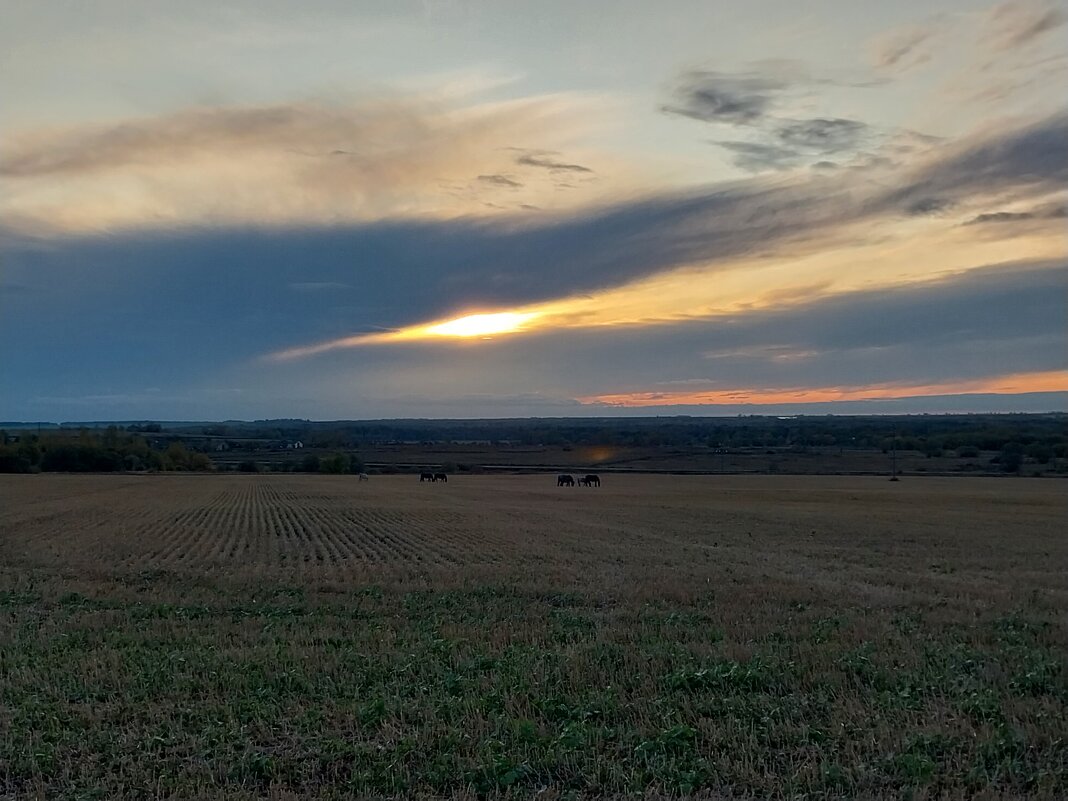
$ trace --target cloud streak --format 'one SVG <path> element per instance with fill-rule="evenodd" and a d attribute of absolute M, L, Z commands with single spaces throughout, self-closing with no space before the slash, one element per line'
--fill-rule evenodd
<path fill-rule="evenodd" d="M 669 392 L 639 392 L 590 396 L 577 399 L 582 403 L 617 407 L 636 408 L 667 406 L 713 406 L 727 404 L 793 404 L 896 399 L 965 394 L 1012 394 L 1046 392 L 1068 392 L 1068 373 L 1057 371 L 1015 374 L 965 381 L 949 381 L 927 384 L 899 382 L 859 386 L 815 386 L 776 387 L 759 389 L 743 388 Z"/>
<path fill-rule="evenodd" d="M 999 51 L 1015 50 L 1031 44 L 1036 39 L 1065 24 L 1068 19 L 1068 15 L 1060 5 L 1046 0 L 1010 0 L 994 7 L 989 14 L 983 35 L 988 45 Z"/>
<path fill-rule="evenodd" d="M 592 169 L 583 165 L 562 161 L 557 158 L 560 154 L 556 151 L 533 150 L 524 152 L 515 159 L 516 164 L 545 169 L 555 173 L 594 173 Z"/>
<path fill-rule="evenodd" d="M 923 25 L 911 25 L 887 31 L 872 42 L 871 49 L 872 63 L 877 69 L 903 72 L 931 60 L 933 47 L 938 30 L 938 26 L 934 22 Z"/>
<path fill-rule="evenodd" d="M 513 149 L 514 143 L 564 144 L 580 129 L 595 126 L 594 115 L 578 113 L 578 96 L 559 95 L 460 107 L 438 98 L 415 96 L 368 99 L 345 105 L 306 102 L 267 106 L 199 108 L 109 124 L 35 130 L 7 135 L 0 147 L 0 175 L 7 187 L 0 209 L 9 221 L 23 219 L 39 228 L 87 230 L 170 221 L 181 226 L 193 223 L 340 221 L 414 215 L 445 216 L 486 213 L 487 201 L 512 209 L 520 202 L 549 208 L 586 202 L 620 185 L 612 181 L 588 182 L 567 201 L 557 189 L 559 175 L 594 174 L 590 167 L 562 158 L 558 149 Z"/>

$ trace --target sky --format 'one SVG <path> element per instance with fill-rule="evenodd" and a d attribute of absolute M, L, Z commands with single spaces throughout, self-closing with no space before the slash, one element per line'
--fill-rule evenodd
<path fill-rule="evenodd" d="M 163 2 L 151 0 L 0 0 L 0 420 L 72 420 L 474 417 L 1067 411 L 1068 386 L 1068 0 L 846 2 L 841 0 L 511 2 L 507 0 Z"/>

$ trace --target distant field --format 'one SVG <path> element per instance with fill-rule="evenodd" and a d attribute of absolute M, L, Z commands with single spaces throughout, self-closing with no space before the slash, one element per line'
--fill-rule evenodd
<path fill-rule="evenodd" d="M 605 797 L 610 795 L 807 798 L 1065 798 L 1068 794 L 1068 492 L 1055 479 L 830 477 L 606 475 L 601 489 L 557 489 L 553 476 L 453 476 L 448 484 L 421 484 L 413 476 L 336 476 L 0 475 L 0 798 Z"/>

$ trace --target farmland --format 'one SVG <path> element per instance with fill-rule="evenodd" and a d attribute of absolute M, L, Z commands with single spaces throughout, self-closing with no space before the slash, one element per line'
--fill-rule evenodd
<path fill-rule="evenodd" d="M 224 475 L 17 475 L 0 477 L 0 798 L 600 797 L 612 795 L 815 798 L 1061 798 L 1068 794 L 1068 539 L 1068 495 L 1059 479 L 932 478 L 612 475 L 600 489 L 557 489 L 553 476 L 460 476 L 444 484 L 421 484 L 412 476 Z"/>

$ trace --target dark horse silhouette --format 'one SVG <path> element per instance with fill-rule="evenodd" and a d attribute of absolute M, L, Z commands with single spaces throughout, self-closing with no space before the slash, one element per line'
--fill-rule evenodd
<path fill-rule="evenodd" d="M 572 475 L 568 474 L 559 474 L 557 480 L 557 486 L 575 486 L 575 480 Z"/>
<path fill-rule="evenodd" d="M 595 486 L 599 487 L 601 482 L 599 476 L 595 474 L 586 474 L 579 482 L 585 486 L 591 487 Z"/>
<path fill-rule="evenodd" d="M 435 479 L 433 473 L 427 472 L 420 472 L 420 482 L 429 481 L 433 482 Z"/>
<path fill-rule="evenodd" d="M 438 481 L 447 482 L 448 478 L 447 474 L 443 472 L 433 473 L 433 481 L 437 482 Z"/>

